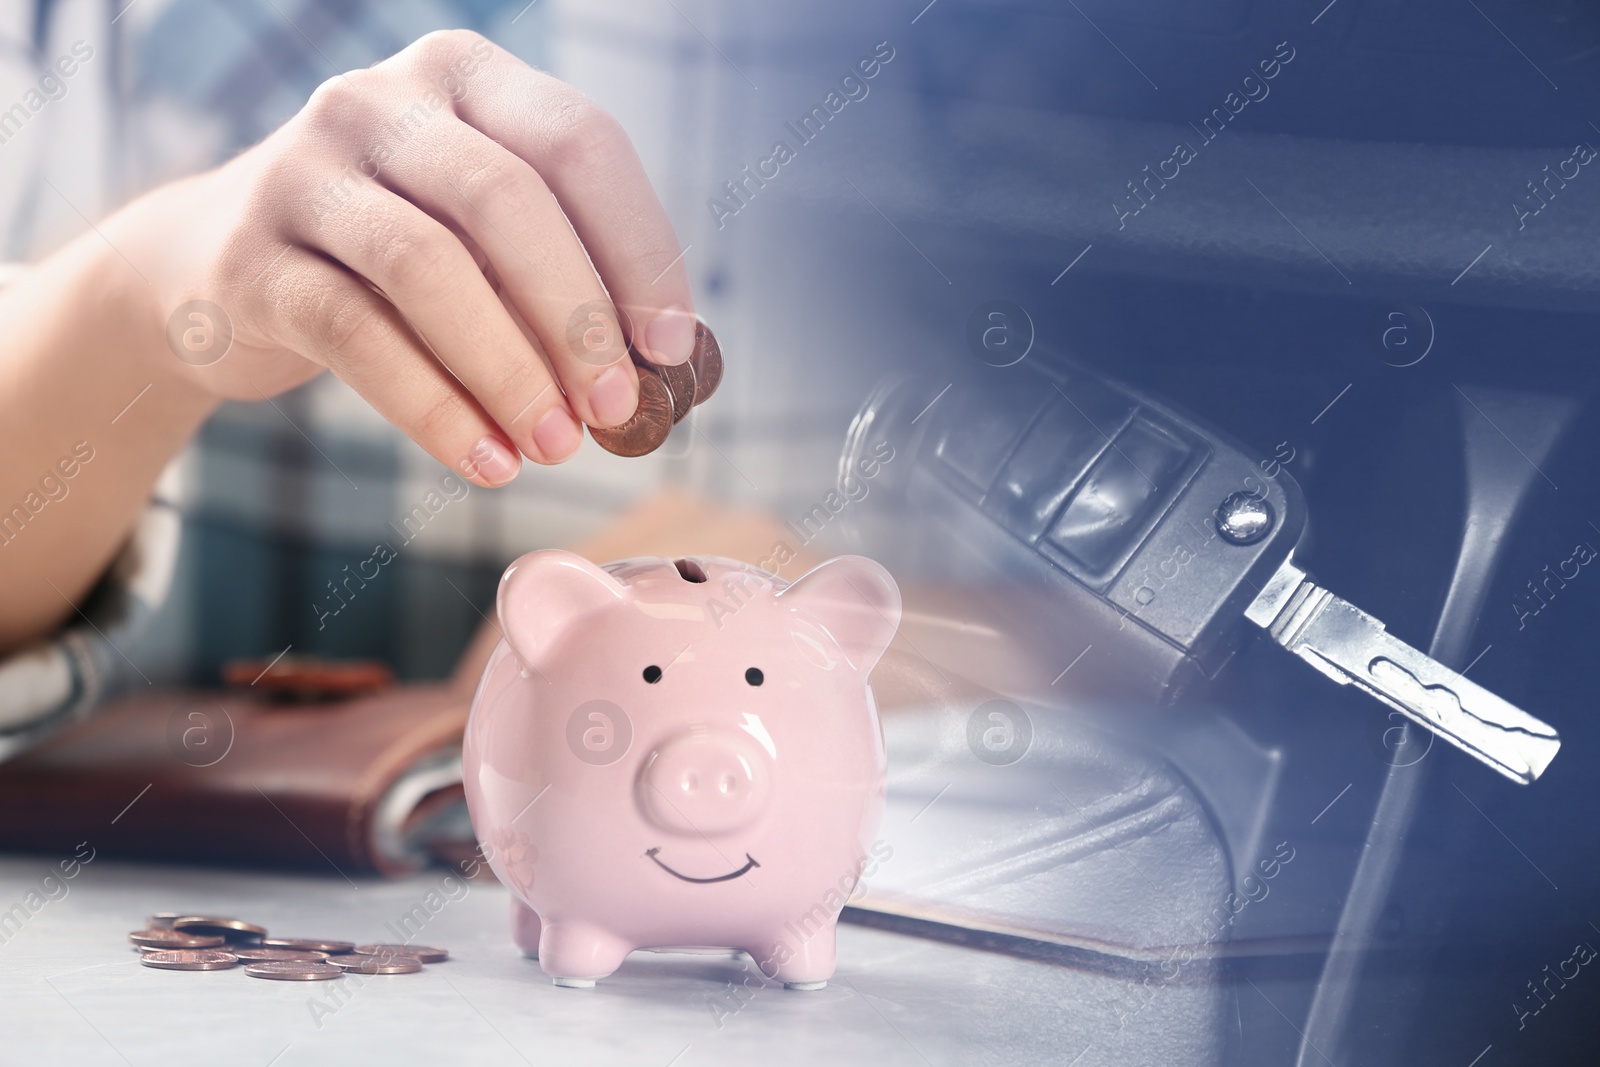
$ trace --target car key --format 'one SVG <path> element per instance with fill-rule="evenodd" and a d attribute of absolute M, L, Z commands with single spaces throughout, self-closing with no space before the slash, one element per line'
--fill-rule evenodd
<path fill-rule="evenodd" d="M 854 509 L 843 525 L 860 549 L 894 562 L 907 592 L 906 635 L 937 669 L 950 668 L 1005 696 L 1048 700 L 1072 692 L 1113 700 L 1166 703 L 1222 669 L 1255 625 L 1328 677 L 1359 687 L 1513 780 L 1529 784 L 1549 765 L 1560 745 L 1556 731 L 1388 634 L 1381 622 L 1314 584 L 1293 558 L 1307 523 L 1299 485 L 1275 460 L 1254 460 L 1237 443 L 1155 399 L 1065 361 L 1038 355 L 1022 365 L 988 369 L 948 384 L 905 378 L 881 385 L 853 421 L 839 471 L 839 491 Z M 804 532 L 826 517 L 820 510 L 798 524 Z"/>
<path fill-rule="evenodd" d="M 1313 583 L 1290 557 L 1244 613 L 1279 643 L 1337 682 L 1356 685 L 1511 779 L 1527 785 L 1540 776 L 1559 750 L 1560 739 L 1555 729 L 1388 634 L 1382 622 Z"/>

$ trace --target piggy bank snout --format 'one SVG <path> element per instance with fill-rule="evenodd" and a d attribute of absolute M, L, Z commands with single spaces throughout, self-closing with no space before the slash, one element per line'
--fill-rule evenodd
<path fill-rule="evenodd" d="M 748 825 L 765 809 L 771 779 L 759 748 L 741 736 L 723 731 L 698 731 L 669 740 L 653 752 L 644 769 L 639 783 L 638 802 L 646 820 L 663 829 L 687 836 L 728 833 Z"/>

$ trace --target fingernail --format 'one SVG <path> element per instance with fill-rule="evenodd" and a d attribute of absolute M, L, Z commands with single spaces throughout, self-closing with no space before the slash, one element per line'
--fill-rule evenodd
<path fill-rule="evenodd" d="M 558 406 L 546 413 L 535 426 L 532 433 L 534 442 L 542 456 L 548 461 L 555 462 L 565 459 L 581 445 L 582 433 L 577 424 L 564 407 Z"/>
<path fill-rule="evenodd" d="M 606 371 L 597 381 L 590 391 L 589 402 L 595 417 L 602 427 L 615 426 L 627 421 L 633 414 L 637 405 L 637 396 L 624 364 L 619 363 Z"/>
<path fill-rule="evenodd" d="M 647 325 L 646 342 L 652 356 L 658 362 L 668 364 L 682 363 L 692 355 L 695 339 L 695 319 L 682 305 L 673 305 L 660 313 Z"/>
<path fill-rule="evenodd" d="M 484 435 L 470 449 L 470 461 L 479 476 L 492 487 L 502 486 L 515 478 L 521 469 L 521 457 L 492 435 Z"/>

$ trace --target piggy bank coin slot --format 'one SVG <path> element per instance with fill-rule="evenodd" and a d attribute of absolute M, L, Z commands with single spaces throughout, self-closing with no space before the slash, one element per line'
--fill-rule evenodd
<path fill-rule="evenodd" d="M 708 579 L 704 570 L 696 561 L 686 558 L 681 558 L 673 562 L 674 566 L 681 577 L 686 581 L 693 583 L 705 583 Z"/>

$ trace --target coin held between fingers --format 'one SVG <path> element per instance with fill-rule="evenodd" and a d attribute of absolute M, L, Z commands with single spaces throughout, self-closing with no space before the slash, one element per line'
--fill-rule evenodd
<path fill-rule="evenodd" d="M 696 404 L 703 403 L 713 395 L 720 384 L 723 373 L 723 361 L 719 342 L 703 321 L 696 320 L 695 343 L 691 359 L 697 382 Z"/>
<path fill-rule="evenodd" d="M 591 436 L 605 449 L 615 454 L 630 457 L 646 455 L 660 446 L 666 439 L 670 431 L 674 414 L 671 393 L 662 378 L 654 372 L 640 373 L 638 406 L 630 419 L 618 426 L 606 428 L 591 428 Z"/>
<path fill-rule="evenodd" d="M 631 418 L 617 426 L 591 429 L 591 436 L 606 450 L 618 455 L 635 458 L 652 452 L 666 440 L 673 426 L 687 415 L 691 407 L 704 403 L 716 390 L 722 378 L 723 366 L 720 346 L 711 330 L 696 318 L 694 346 L 689 361 L 673 365 L 660 365 L 649 362 L 635 350 L 629 350 L 637 370 L 639 386 L 638 401 Z"/>
<path fill-rule="evenodd" d="M 697 386 L 692 362 L 663 366 L 643 364 L 641 359 L 642 366 L 661 377 L 667 386 L 673 400 L 673 420 L 674 426 L 686 417 L 697 400 Z"/>

